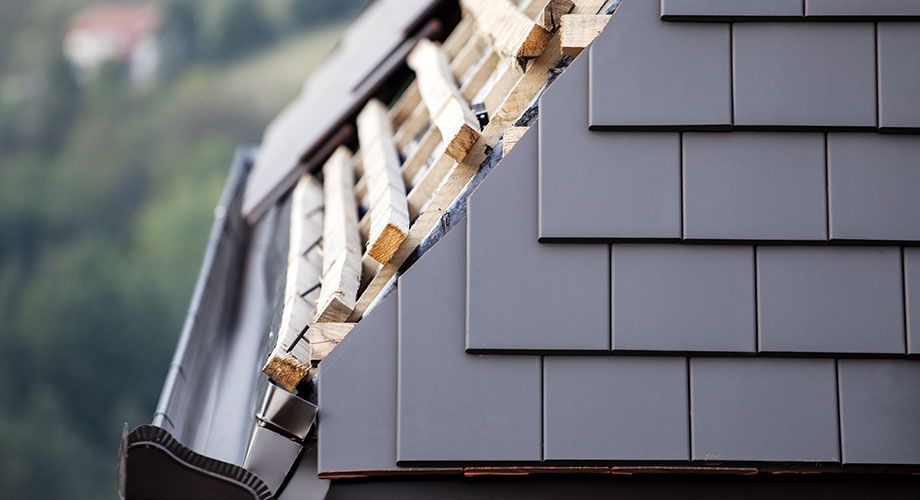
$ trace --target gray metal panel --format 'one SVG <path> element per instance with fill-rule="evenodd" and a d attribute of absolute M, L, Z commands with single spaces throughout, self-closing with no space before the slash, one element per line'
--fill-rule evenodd
<path fill-rule="evenodd" d="M 318 420 L 319 450 L 318 463 L 320 472 L 382 470 L 396 469 L 397 359 L 397 294 L 392 293 L 379 303 L 372 313 L 367 315 L 327 357 L 320 365 L 319 378 L 319 407 Z"/>
<path fill-rule="evenodd" d="M 500 356 L 490 357 L 466 354 L 464 350 L 466 221 L 461 221 L 399 279 L 399 368 L 398 461 L 520 461 L 541 460 L 541 375 L 540 358 L 536 356 Z"/>
<path fill-rule="evenodd" d="M 590 120 L 591 127 L 631 127 L 726 126 L 731 125 L 731 81 L 730 28 L 728 24 L 690 24 L 661 22 L 658 2 L 647 0 L 623 0 L 604 31 L 596 40 L 590 50 L 591 77 Z"/>
<path fill-rule="evenodd" d="M 875 17 L 920 16 L 920 3 L 915 0 L 806 0 L 806 16 Z"/>
<path fill-rule="evenodd" d="M 732 133 L 687 133 L 683 135 L 684 233 L 685 238 L 779 240 L 827 240 L 827 220 L 824 134 L 737 132 Z"/>
<path fill-rule="evenodd" d="M 661 14 L 663 19 L 670 19 L 689 18 L 693 19 L 706 18 L 737 19 L 756 18 L 799 18 L 804 15 L 803 0 L 661 0 Z"/>
<path fill-rule="evenodd" d="M 593 132 L 588 130 L 588 56 L 584 55 L 575 60 L 545 93 L 541 99 L 539 111 L 540 157 L 539 161 L 540 183 L 540 237 L 680 237 L 680 150 L 678 134 Z"/>
<path fill-rule="evenodd" d="M 470 196 L 468 222 L 468 258 L 467 347 L 471 349 L 556 349 L 605 350 L 609 348 L 608 245 L 539 244 L 537 240 L 537 134 L 531 129 Z"/>
<path fill-rule="evenodd" d="M 832 239 L 920 240 L 920 151 L 920 136 L 864 134 L 828 134 L 828 162 L 830 209 L 830 230 Z"/>
<path fill-rule="evenodd" d="M 920 86 L 917 81 L 920 70 L 920 35 L 920 23 L 886 23 L 878 23 L 879 119 L 879 126 L 885 128 L 920 127 Z M 920 1 L 915 3 L 920 7 Z"/>
<path fill-rule="evenodd" d="M 682 351 L 756 351 L 754 264 L 754 249 L 748 246 L 642 245 L 614 245 L 612 252 L 612 322 L 612 345 L 614 349 Z"/>
<path fill-rule="evenodd" d="M 693 358 L 690 362 L 691 412 L 693 460 L 793 461 L 839 461 L 835 360 Z"/>
<path fill-rule="evenodd" d="M 544 370 L 545 456 L 546 460 L 689 460 L 687 360 L 682 358 L 592 357 L 546 357 Z"/>
<path fill-rule="evenodd" d="M 761 351 L 844 353 L 904 353 L 904 319 L 900 249 L 896 247 L 759 247 L 758 252 L 758 304 Z"/>
<path fill-rule="evenodd" d="M 734 121 L 737 126 L 823 127 L 876 127 L 876 78 L 874 26 L 870 23 L 740 23 L 733 26 L 734 59 Z"/>
<path fill-rule="evenodd" d="M 910 247 L 904 249 L 905 287 L 905 305 L 907 309 L 906 320 L 907 318 L 907 342 L 909 354 L 920 354 L 920 247 Z"/>
<path fill-rule="evenodd" d="M 913 360 L 840 360 L 838 368 L 841 415 L 843 458 L 844 463 L 881 463 L 920 464 L 920 376 L 920 362 Z"/>

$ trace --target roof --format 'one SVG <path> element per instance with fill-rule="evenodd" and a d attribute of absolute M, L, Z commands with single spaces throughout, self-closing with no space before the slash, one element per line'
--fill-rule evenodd
<path fill-rule="evenodd" d="M 854 473 L 893 474 L 870 482 L 880 495 L 906 493 L 908 475 L 920 472 L 920 393 L 920 301 L 920 116 L 915 81 L 920 34 L 914 2 L 622 0 L 607 22 L 612 1 L 526 2 L 519 8 L 506 1 L 463 0 L 464 16 L 440 46 L 416 29 L 378 37 L 399 52 L 363 91 L 339 97 L 338 79 L 364 72 L 331 59 L 289 109 L 270 126 L 252 172 L 237 179 L 222 204 L 229 218 L 218 222 L 189 319 L 155 421 L 193 450 L 256 473 L 252 497 L 265 486 L 282 497 L 362 497 L 369 494 L 469 496 L 526 490 L 551 498 L 557 491 L 646 495 L 674 488 L 731 499 L 739 487 L 768 496 L 787 487 L 814 498 L 833 491 L 866 494 Z M 405 59 L 415 78 L 389 106 L 379 99 Z M 368 61 L 380 61 L 386 51 L 368 48 L 371 25 L 385 32 L 394 26 L 361 21 Z M 766 473 L 833 472 L 779 483 Z M 644 473 L 668 474 L 670 483 L 644 478 Z M 529 475 L 527 482 L 502 482 L 506 475 Z M 264 369 L 276 386 L 254 371 L 268 357 Z"/>
<path fill-rule="evenodd" d="M 70 20 L 68 27 L 68 33 L 81 32 L 93 33 L 111 37 L 115 37 L 121 51 L 120 56 L 126 57 L 134 47 L 144 39 L 154 34 L 160 25 L 161 17 L 159 5 L 153 2 L 134 4 L 112 4 L 106 3 L 93 5 L 85 8 L 76 13 Z"/>
<path fill-rule="evenodd" d="M 662 2 L 623 0 L 599 39 L 561 74 L 540 100 L 538 121 L 470 196 L 468 215 L 399 279 L 397 289 L 320 366 L 319 474 L 326 476 L 412 472 L 415 467 L 473 471 L 482 466 L 562 469 L 597 465 L 599 471 L 721 467 L 741 473 L 760 470 L 853 470 L 878 463 L 913 469 L 920 464 L 920 428 L 913 417 L 920 408 L 917 316 L 920 279 L 920 171 L 920 114 L 910 111 L 920 96 L 911 82 L 920 27 L 897 18 L 915 16 L 914 2 L 851 3 L 793 2 Z"/>

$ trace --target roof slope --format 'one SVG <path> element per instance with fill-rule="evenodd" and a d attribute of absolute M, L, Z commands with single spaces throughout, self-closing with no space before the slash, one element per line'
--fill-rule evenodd
<path fill-rule="evenodd" d="M 445 471 L 481 471 L 497 465 L 586 472 L 721 467 L 723 471 L 834 470 L 889 464 L 916 471 L 920 461 L 919 392 L 920 312 L 920 114 L 909 112 L 920 96 L 910 79 L 920 68 L 913 54 L 920 38 L 920 25 L 901 22 L 916 15 L 913 2 L 778 2 L 768 11 L 761 2 L 623 0 L 602 36 L 562 74 L 540 100 L 539 120 L 469 198 L 469 215 L 400 278 L 397 287 L 320 367 L 320 474 L 333 476 L 446 467 Z M 374 441 L 396 443 L 370 452 L 349 437 L 356 429 L 374 429 Z M 374 405 L 366 405 L 355 387 L 372 387 Z"/>

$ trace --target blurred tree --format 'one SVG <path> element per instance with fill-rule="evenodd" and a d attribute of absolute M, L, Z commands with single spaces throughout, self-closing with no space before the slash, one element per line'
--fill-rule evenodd
<path fill-rule="evenodd" d="M 74 118 L 78 104 L 80 91 L 72 67 L 62 54 L 58 53 L 50 62 L 49 66 L 46 70 L 45 83 L 45 94 L 39 105 L 37 120 L 37 129 L 33 132 L 38 146 L 46 151 L 57 151 L 69 130 Z"/>
<path fill-rule="evenodd" d="M 249 52 L 269 42 L 274 36 L 273 28 L 259 6 L 251 0 L 230 0 L 229 4 L 223 11 L 219 21 L 214 48 L 215 55 L 225 59 L 238 56 Z"/>
<path fill-rule="evenodd" d="M 342 18 L 353 14 L 369 2 L 369 0 L 292 0 L 290 10 L 290 17 L 298 26 L 313 26 L 327 23 L 331 20 Z"/>
<path fill-rule="evenodd" d="M 163 23 L 159 36 L 163 55 L 161 67 L 164 75 L 171 76 L 175 74 L 187 64 L 197 58 L 199 54 L 201 40 L 199 22 L 198 2 L 191 0 L 170 0 L 166 7 Z"/>

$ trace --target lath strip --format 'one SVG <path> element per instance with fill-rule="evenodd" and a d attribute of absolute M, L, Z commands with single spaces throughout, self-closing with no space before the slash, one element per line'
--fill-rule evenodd
<path fill-rule="evenodd" d="M 374 259 L 383 264 L 389 261 L 407 235 L 409 223 L 405 189 L 390 121 L 386 108 L 379 100 L 370 100 L 357 118 L 358 132 L 368 189 L 370 225 L 368 237 L 367 254 Z"/>
<path fill-rule="evenodd" d="M 323 167 L 324 178 L 325 212 L 323 239 L 323 270 L 320 292 L 313 321 L 322 322 L 343 322 L 348 318 L 354 306 L 360 281 L 361 265 L 361 241 L 358 229 L 358 216 L 351 155 L 347 148 L 339 147 Z"/>
<path fill-rule="evenodd" d="M 475 19 L 479 31 L 490 40 L 498 53 L 506 57 L 521 58 L 531 58 L 540 55 L 544 50 L 551 37 L 550 33 L 540 25 L 529 18 L 508 0 L 462 0 L 463 7 L 469 11 Z"/>
<path fill-rule="evenodd" d="M 415 71 L 423 101 L 440 132 L 446 147 L 446 153 L 457 161 L 463 159 L 479 137 L 479 128 L 478 121 L 466 101 L 460 94 L 450 71 L 447 56 L 437 45 L 427 40 L 420 40 L 417 46 L 407 58 L 408 65 Z"/>
<path fill-rule="evenodd" d="M 323 188 L 312 175 L 303 175 L 292 192 L 290 226 L 290 238 L 285 289 L 285 297 L 276 345 L 262 369 L 275 382 L 291 392 L 308 373 L 310 368 L 309 351 L 299 339 L 313 313 L 315 300 L 319 293 L 321 266 L 320 248 L 323 232 Z"/>
<path fill-rule="evenodd" d="M 611 16 L 607 15 L 575 14 L 562 15 L 560 32 L 561 40 L 561 50 L 564 55 L 572 56 L 576 56 L 596 38 L 603 30 L 607 24 Z"/>

